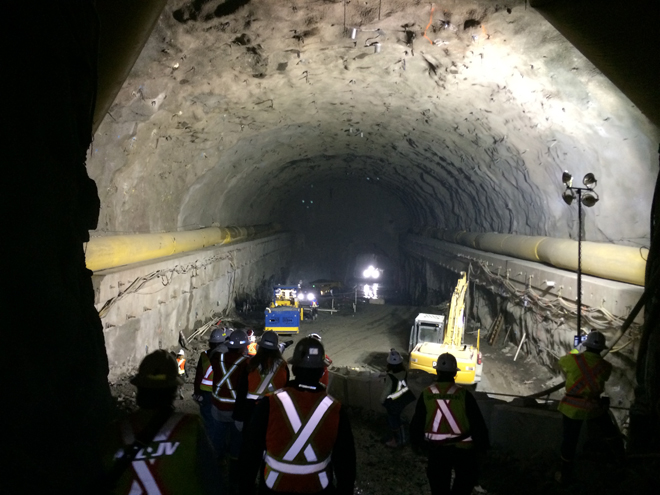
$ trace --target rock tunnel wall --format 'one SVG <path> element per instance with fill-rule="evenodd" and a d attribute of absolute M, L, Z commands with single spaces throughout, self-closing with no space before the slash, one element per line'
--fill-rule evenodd
<path fill-rule="evenodd" d="M 521 349 L 519 359 L 531 359 L 558 374 L 557 360 L 573 348 L 573 336 L 577 333 L 575 300 L 561 293 L 570 293 L 567 280 L 575 281 L 576 274 L 540 265 L 534 269 L 535 263 L 510 261 L 512 267 L 518 262 L 527 270 L 517 275 L 523 282 L 516 282 L 513 276 L 500 277 L 491 260 L 485 261 L 489 255 L 473 250 L 463 250 L 459 247 L 451 254 L 446 253 L 433 257 L 430 250 L 422 254 L 411 249 L 416 240 L 409 240 L 402 243 L 405 275 L 404 286 L 413 304 L 438 306 L 439 311 L 443 311 L 455 288 L 460 271 L 469 271 L 472 283 L 466 298 L 466 310 L 467 328 L 473 331 L 480 327 L 482 352 L 487 353 L 489 346 L 504 347 L 511 344 Z M 597 329 L 605 334 L 609 347 L 613 344 L 623 321 L 643 292 L 642 287 L 583 276 L 583 293 L 582 330 Z M 627 333 L 611 350 L 607 357 L 614 367 L 612 378 L 608 381 L 606 390 L 615 406 L 630 407 L 635 386 L 635 357 L 639 349 L 642 319 L 639 317 Z M 500 331 L 490 344 L 489 341 L 499 315 L 503 320 Z M 446 242 L 420 241 L 438 249 L 447 248 Z M 556 280 L 557 287 L 545 287 L 541 280 Z M 530 279 L 532 272 L 536 275 Z"/>
<path fill-rule="evenodd" d="M 167 5 L 149 41 L 96 135 L 88 162 L 90 174 L 98 183 L 102 202 L 100 232 L 150 232 L 211 225 L 247 225 L 283 219 L 307 184 L 347 179 L 366 189 L 379 176 L 379 188 L 402 202 L 407 219 L 394 227 L 400 231 L 411 225 L 563 237 L 576 236 L 576 212 L 561 201 L 560 171 L 568 168 L 577 178 L 590 171 L 600 179 L 598 214 L 584 217 L 587 240 L 648 245 L 648 213 L 656 171 L 654 155 L 660 133 L 604 76 L 523 0 L 510 1 L 507 8 L 488 1 L 446 1 L 432 13 L 429 4 L 399 0 L 382 1 L 382 13 L 372 3 L 299 1 L 288 3 L 254 0 L 227 9 L 222 1 L 194 2 L 179 0 Z M 345 35 L 343 23 L 358 30 L 355 42 Z M 358 213 L 350 220 L 366 226 L 372 220 Z M 369 43 L 380 42 L 379 54 Z"/>
<path fill-rule="evenodd" d="M 188 336 L 212 317 L 226 315 L 245 299 L 257 296 L 270 297 L 271 286 L 285 279 L 291 262 L 290 255 L 293 238 L 292 234 L 280 234 L 265 238 L 241 243 L 209 248 L 185 254 L 99 272 L 93 276 L 96 304 L 101 314 L 110 369 L 110 380 L 135 368 L 147 353 L 159 348 L 170 349 L 179 345 L 179 333 Z"/>

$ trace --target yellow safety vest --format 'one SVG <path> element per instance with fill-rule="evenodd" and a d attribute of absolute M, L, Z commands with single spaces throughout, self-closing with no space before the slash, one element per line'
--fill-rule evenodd
<path fill-rule="evenodd" d="M 600 355 L 590 352 L 586 352 L 579 354 L 569 354 L 559 359 L 559 364 L 566 376 L 566 394 L 559 404 L 558 409 L 561 413 L 572 419 L 592 419 L 605 413 L 606 409 L 601 407 L 599 399 L 604 390 L 604 386 L 611 373 L 612 365 L 603 359 Z"/>

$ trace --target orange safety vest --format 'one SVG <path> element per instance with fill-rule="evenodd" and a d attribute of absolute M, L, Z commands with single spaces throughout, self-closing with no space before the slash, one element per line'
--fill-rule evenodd
<path fill-rule="evenodd" d="M 423 391 L 423 398 L 426 408 L 426 421 L 425 436 L 428 442 L 439 445 L 455 444 L 458 448 L 472 448 L 472 439 L 469 434 L 470 427 L 466 412 L 465 400 L 466 390 L 452 382 L 434 384 Z"/>
<path fill-rule="evenodd" d="M 327 356 L 329 355 L 325 355 L 324 362 L 325 365 L 324 372 L 320 380 L 320 383 L 324 385 L 327 388 L 329 384 L 329 367 L 332 363 L 332 360 Z"/>
<path fill-rule="evenodd" d="M 324 392 L 310 392 L 300 391 L 292 387 L 286 387 L 269 396 L 270 410 L 266 438 L 266 444 L 264 480 L 267 487 L 275 491 L 305 493 L 317 493 L 327 488 L 331 482 L 333 476 L 330 464 L 333 447 L 337 437 L 341 404 Z"/>
<path fill-rule="evenodd" d="M 246 398 L 252 400 L 258 400 L 267 394 L 272 393 L 282 388 L 286 384 L 287 378 L 287 365 L 286 361 L 279 359 L 274 365 L 273 369 L 269 372 L 264 374 L 260 366 L 249 373 L 248 378 L 248 390 Z"/>
<path fill-rule="evenodd" d="M 213 369 L 210 359 L 208 355 L 208 351 L 203 351 L 200 355 L 202 376 L 201 381 L 199 387 L 201 391 L 212 392 L 213 390 L 213 380 L 214 376 Z"/>
<path fill-rule="evenodd" d="M 601 406 L 599 400 L 600 396 L 604 390 L 604 386 L 611 373 L 612 365 L 596 353 L 585 352 L 580 354 L 569 354 L 559 359 L 559 364 L 566 376 L 566 394 L 559 403 L 558 410 L 569 418 L 582 420 L 595 418 L 605 413 L 606 409 Z"/>
<path fill-rule="evenodd" d="M 177 358 L 177 362 L 179 367 L 178 374 L 180 375 L 184 375 L 185 373 L 185 367 L 186 359 L 184 358 Z"/>
<path fill-rule="evenodd" d="M 246 356 L 233 353 L 221 353 L 216 363 L 214 354 L 215 372 L 214 370 L 213 402 L 214 406 L 221 410 L 233 410 L 236 399 L 236 392 L 241 372 L 239 368 L 241 368 L 248 363 Z"/>

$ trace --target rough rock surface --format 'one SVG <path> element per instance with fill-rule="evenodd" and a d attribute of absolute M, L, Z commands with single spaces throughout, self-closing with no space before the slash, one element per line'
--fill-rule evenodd
<path fill-rule="evenodd" d="M 488 1 L 448 1 L 431 9 L 428 3 L 397 0 L 346 2 L 345 28 L 357 30 L 355 42 L 344 31 L 344 2 L 334 1 L 171 1 L 96 136 L 88 167 L 100 190 L 102 209 L 98 233 L 157 231 L 217 224 L 253 224 L 276 220 L 303 231 L 313 225 L 330 227 L 334 218 L 349 215 L 356 229 L 336 234 L 344 244 L 354 242 L 359 227 L 380 226 L 395 235 L 413 225 L 431 225 L 455 229 L 575 237 L 577 211 L 561 202 L 561 171 L 568 168 L 578 180 L 588 171 L 596 174 L 601 202 L 586 214 L 585 232 L 588 240 L 648 244 L 649 207 L 655 175 L 655 150 L 659 132 L 612 84 L 533 9 L 520 0 L 501 5 Z M 363 214 L 366 196 L 385 209 L 378 215 Z M 351 191 L 350 198 L 335 199 L 339 190 Z"/>

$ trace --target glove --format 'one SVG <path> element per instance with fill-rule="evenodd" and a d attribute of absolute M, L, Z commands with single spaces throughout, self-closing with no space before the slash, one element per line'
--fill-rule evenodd
<path fill-rule="evenodd" d="M 242 432 L 244 424 L 242 421 L 234 421 L 235 426 L 238 431 L 241 432 Z"/>
<path fill-rule="evenodd" d="M 192 397 L 196 402 L 201 403 L 203 402 L 203 399 L 201 395 L 193 394 L 192 393 Z"/>

